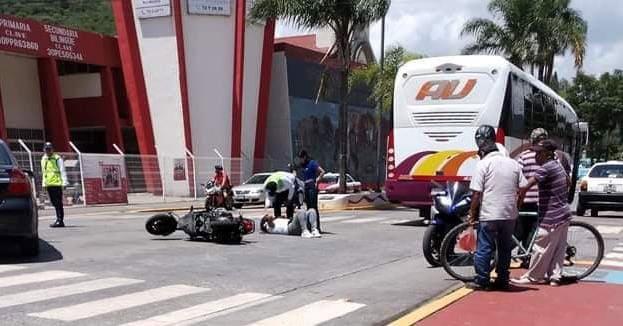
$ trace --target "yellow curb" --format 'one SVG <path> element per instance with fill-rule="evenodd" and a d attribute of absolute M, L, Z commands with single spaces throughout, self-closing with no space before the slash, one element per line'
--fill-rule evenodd
<path fill-rule="evenodd" d="M 442 297 L 432 301 L 418 308 L 388 325 L 389 326 L 409 326 L 414 325 L 418 322 L 441 310 L 471 293 L 473 290 L 462 287 Z"/>

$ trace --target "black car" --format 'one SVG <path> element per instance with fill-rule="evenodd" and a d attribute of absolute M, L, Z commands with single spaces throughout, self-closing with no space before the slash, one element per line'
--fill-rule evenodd
<path fill-rule="evenodd" d="M 39 252 L 38 223 L 38 213 L 33 190 L 33 184 L 30 177 L 32 172 L 20 169 L 14 156 L 6 144 L 0 139 L 0 238 L 3 240 L 8 239 L 13 241 L 17 241 L 23 254 L 31 256 L 36 256 Z"/>

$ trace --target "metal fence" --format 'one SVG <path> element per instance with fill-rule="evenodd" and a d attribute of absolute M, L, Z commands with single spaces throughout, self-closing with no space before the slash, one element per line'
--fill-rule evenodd
<path fill-rule="evenodd" d="M 200 198 L 204 195 L 203 185 L 214 176 L 214 165 L 222 165 L 234 185 L 241 184 L 254 173 L 286 170 L 289 162 L 284 160 L 213 157 L 195 157 L 189 153 L 184 157 L 144 155 L 102 154 L 72 152 L 68 153 L 58 153 L 63 159 L 69 185 L 65 189 L 66 205 L 86 205 L 120 203 L 126 202 L 131 204 L 152 203 L 167 201 L 188 201 Z M 50 203 L 42 187 L 41 152 L 30 152 L 25 149 L 14 153 L 21 168 L 33 171 L 36 191 L 40 204 Z"/>

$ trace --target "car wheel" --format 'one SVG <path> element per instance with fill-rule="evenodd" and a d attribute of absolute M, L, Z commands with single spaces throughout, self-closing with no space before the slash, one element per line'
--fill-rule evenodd
<path fill-rule="evenodd" d="M 578 203 L 577 207 L 576 208 L 576 215 L 579 216 L 584 216 L 586 212 L 586 210 L 582 205 Z"/>
<path fill-rule="evenodd" d="M 598 217 L 599 215 L 599 213 L 597 209 L 592 209 L 591 212 L 591 217 Z"/>
<path fill-rule="evenodd" d="M 39 240 L 38 236 L 35 236 L 31 238 L 26 238 L 22 240 L 21 245 L 21 250 L 22 254 L 28 256 L 32 257 L 38 255 L 40 250 L 39 244 Z"/>

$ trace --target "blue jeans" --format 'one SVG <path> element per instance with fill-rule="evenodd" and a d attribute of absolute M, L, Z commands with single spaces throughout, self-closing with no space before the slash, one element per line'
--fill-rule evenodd
<path fill-rule="evenodd" d="M 513 245 L 512 237 L 514 232 L 515 224 L 515 220 L 504 220 L 498 221 L 480 222 L 478 229 L 477 244 L 477 250 L 474 259 L 476 274 L 475 282 L 480 285 L 484 286 L 488 286 L 490 282 L 491 264 L 492 258 L 497 246 L 497 256 L 498 260 L 496 266 L 497 282 L 506 284 L 509 280 L 509 270 Z"/>

